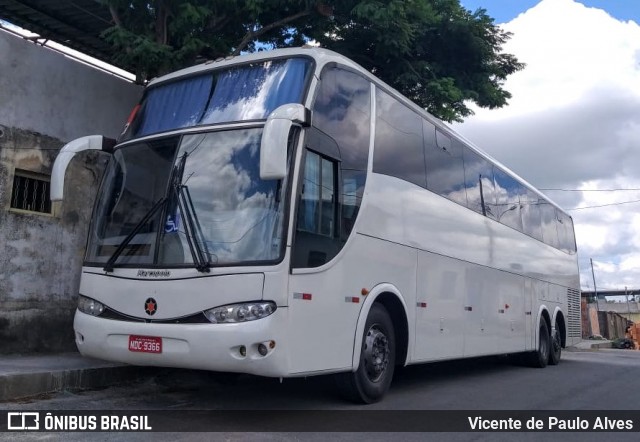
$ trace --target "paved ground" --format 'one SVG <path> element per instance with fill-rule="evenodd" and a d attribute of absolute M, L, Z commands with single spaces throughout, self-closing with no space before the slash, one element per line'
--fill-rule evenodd
<path fill-rule="evenodd" d="M 542 370 L 510 365 L 500 359 L 486 358 L 409 367 L 397 374 L 389 394 L 382 402 L 368 406 L 355 406 L 337 399 L 329 378 L 290 379 L 281 384 L 275 380 L 249 376 L 236 377 L 188 370 L 159 370 L 142 381 L 118 387 L 80 392 L 67 391 L 29 400 L 4 403 L 4 408 L 10 410 L 169 410 L 175 418 L 190 422 L 190 410 L 324 410 L 346 412 L 343 416 L 358 418 L 360 410 L 379 412 L 382 419 L 413 410 L 468 410 L 475 415 L 484 415 L 489 410 L 521 410 L 532 413 L 538 410 L 630 410 L 636 415 L 640 414 L 640 384 L 634 381 L 640 371 L 640 352 L 629 350 L 601 350 L 594 351 L 565 351 L 560 365 Z M 199 433 L 133 434 L 104 433 L 100 434 L 73 433 L 65 435 L 65 440 L 118 440 L 152 440 L 169 441 L 196 440 L 337 440 L 424 440 L 425 436 L 413 433 L 316 433 L 318 415 L 311 411 L 303 413 L 309 433 L 244 433 L 240 431 L 210 434 Z M 475 434 L 444 433 L 428 435 L 430 440 L 526 440 L 555 439 L 565 441 L 637 440 L 637 434 L 571 433 L 489 433 Z M 50 440 L 52 434 L 31 436 L 9 433 L 8 440 Z M 287 419 L 293 416 L 284 411 L 276 413 L 276 419 Z M 251 419 L 252 414 L 246 413 L 245 419 Z"/>
<path fill-rule="evenodd" d="M 71 391 L 104 387 L 115 385 L 149 376 L 157 371 L 156 369 L 135 367 L 82 357 L 79 353 L 54 354 L 53 355 L 7 356 L 0 357 L 0 402 L 62 391 Z M 606 346 L 610 345 L 608 341 L 583 341 L 570 350 L 587 350 L 599 345 Z"/>

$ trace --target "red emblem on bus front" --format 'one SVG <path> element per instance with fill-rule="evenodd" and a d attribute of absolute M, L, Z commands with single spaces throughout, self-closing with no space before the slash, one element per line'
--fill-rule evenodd
<path fill-rule="evenodd" d="M 157 303 L 154 298 L 148 298 L 145 302 L 145 311 L 147 314 L 151 316 L 155 314 L 157 310 Z"/>

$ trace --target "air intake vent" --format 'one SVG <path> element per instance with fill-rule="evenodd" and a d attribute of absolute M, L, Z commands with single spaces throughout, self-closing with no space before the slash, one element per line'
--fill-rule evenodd
<path fill-rule="evenodd" d="M 568 309 L 568 337 L 572 337 L 581 338 L 581 306 L 580 291 L 573 289 L 567 289 Z"/>

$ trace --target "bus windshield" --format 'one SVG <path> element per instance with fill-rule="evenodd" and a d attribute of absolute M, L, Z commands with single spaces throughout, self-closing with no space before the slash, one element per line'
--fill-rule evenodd
<path fill-rule="evenodd" d="M 277 180 L 262 181 L 259 176 L 259 151 L 262 128 L 249 128 L 194 134 L 137 143 L 116 150 L 106 172 L 89 240 L 86 259 L 88 264 L 104 264 L 114 255 L 115 251 L 129 234 L 136 232 L 115 260 L 114 265 L 178 266 L 225 265 L 269 262 L 279 259 L 282 249 L 282 187 Z M 162 200 L 162 209 L 156 206 Z M 138 225 L 146 218 L 143 226 Z"/>
<path fill-rule="evenodd" d="M 241 65 L 230 68 L 217 70 L 164 83 L 148 89 L 133 120 L 125 128 L 120 141 L 124 141 L 156 133 L 194 126 L 228 122 L 265 119 L 274 109 L 283 104 L 302 102 L 308 73 L 312 62 L 309 58 L 299 58 L 279 59 Z"/>

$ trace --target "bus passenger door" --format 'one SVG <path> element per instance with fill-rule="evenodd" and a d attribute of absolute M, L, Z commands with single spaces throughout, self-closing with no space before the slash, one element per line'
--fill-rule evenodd
<path fill-rule="evenodd" d="M 338 222 L 338 205 L 340 194 L 338 187 L 338 162 L 331 157 L 311 150 L 305 150 L 301 184 L 298 201 L 294 240 L 291 254 L 292 272 L 289 285 L 290 337 L 290 368 L 292 373 L 299 373 L 326 370 L 343 369 L 351 365 L 353 349 L 354 321 L 359 312 L 360 304 L 344 302 L 347 297 L 359 296 L 357 285 L 344 265 L 327 266 L 336 256 L 344 244 L 339 235 Z"/>

